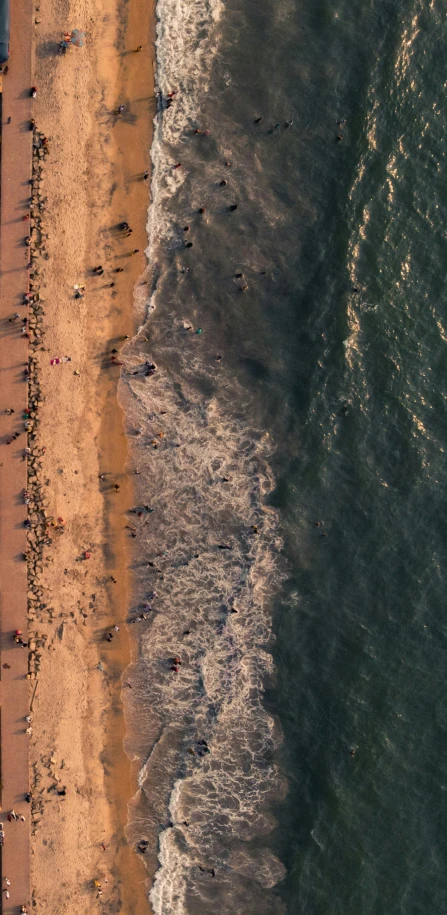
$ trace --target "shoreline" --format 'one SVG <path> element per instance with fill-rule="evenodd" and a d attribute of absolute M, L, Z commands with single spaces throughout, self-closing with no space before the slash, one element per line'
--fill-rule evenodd
<path fill-rule="evenodd" d="M 117 551 L 107 559 L 112 571 L 118 570 L 118 586 L 113 589 L 111 604 L 115 608 L 112 617 L 120 621 L 127 637 L 106 652 L 121 673 L 115 681 L 105 727 L 104 756 L 106 770 L 105 789 L 120 829 L 125 831 L 128 821 L 128 806 L 137 788 L 137 773 L 124 748 L 126 725 L 122 697 L 122 680 L 131 662 L 134 649 L 123 608 L 129 609 L 130 591 L 128 571 L 131 557 L 130 548 L 124 525 L 125 513 L 134 502 L 131 470 L 126 473 L 129 462 L 128 444 L 124 431 L 124 415 L 118 399 L 119 373 L 111 382 L 111 396 L 101 425 L 99 453 L 104 465 L 121 468 L 120 492 L 104 498 L 104 521 L 107 539 Z M 138 118 L 138 144 L 126 146 L 126 121 L 117 123 L 114 137 L 116 154 L 114 158 L 115 170 L 119 168 L 120 178 L 111 207 L 113 224 L 125 215 L 134 230 L 131 241 L 137 244 L 144 258 L 144 266 L 125 287 L 131 312 L 118 314 L 114 330 L 116 348 L 120 349 L 120 341 L 129 331 L 129 316 L 133 321 L 132 336 L 136 331 L 134 301 L 136 292 L 148 267 L 144 254 L 148 242 L 146 228 L 150 181 L 135 180 L 133 176 L 151 169 L 150 152 L 153 134 L 152 122 L 155 111 L 154 85 L 155 45 L 155 0 L 150 6 L 130 4 L 123 40 L 122 60 L 134 56 L 124 48 L 138 47 L 142 32 L 148 35 L 150 54 L 144 49 L 137 55 L 138 71 L 128 69 L 123 74 L 120 97 L 127 103 L 138 97 L 141 82 L 153 98 L 153 106 Z M 124 837 L 115 852 L 115 867 L 122 880 L 123 909 L 137 915 L 151 915 L 148 897 L 149 879 L 143 862 Z M 139 884 L 145 887 L 144 895 L 133 888 Z M 109 69 L 105 65 L 102 78 L 107 79 Z M 119 584 L 122 575 L 123 585 Z"/>
<path fill-rule="evenodd" d="M 45 790 L 49 771 L 53 784 L 67 784 L 67 795 L 61 800 L 45 796 L 40 814 L 33 813 L 32 883 L 38 910 L 50 907 L 52 913 L 85 909 L 86 899 L 95 899 L 93 880 L 102 882 L 101 900 L 140 915 L 149 911 L 145 865 L 126 841 L 127 806 L 136 789 L 132 763 L 124 752 L 125 723 L 121 698 L 121 678 L 131 659 L 132 647 L 125 623 L 129 597 L 127 578 L 128 551 L 124 514 L 133 503 L 132 485 L 122 413 L 117 396 L 119 369 L 110 364 L 110 348 L 120 349 L 123 338 L 134 333 L 133 295 L 147 266 L 145 259 L 149 181 L 142 181 L 143 172 L 150 167 L 150 146 L 152 141 L 155 8 L 133 2 L 128 9 L 112 0 L 90 1 L 86 11 L 75 1 L 61 23 L 56 0 L 42 0 L 36 30 L 36 83 L 40 89 L 35 109 L 36 124 L 50 139 L 50 152 L 42 175 L 49 236 L 39 278 L 46 309 L 44 345 L 36 351 L 43 401 L 38 442 L 47 444 L 43 466 L 50 516 L 64 516 L 63 536 L 57 537 L 44 561 L 42 577 L 54 603 L 53 614 L 42 613 L 37 622 L 48 638 L 40 669 L 33 718 L 31 781 L 37 794 Z M 69 24 L 86 30 L 86 48 L 71 50 L 67 55 L 47 54 L 50 41 L 57 41 Z M 107 279 L 117 283 L 113 291 L 105 290 L 102 278 L 91 277 L 91 268 L 101 261 Z M 74 189 L 84 175 L 85 189 L 72 207 L 61 193 Z M 134 228 L 132 238 L 124 242 L 112 227 L 124 219 Z M 49 357 L 61 353 L 71 356 L 70 364 L 49 368 Z M 75 283 L 86 284 L 85 298 L 76 301 L 68 290 Z M 117 624 L 120 628 L 111 645 L 104 640 L 104 633 Z M 68 130 L 69 112 L 79 115 L 76 129 Z M 126 106 L 122 119 L 109 113 L 122 102 Z M 136 257 L 127 258 L 130 243 L 141 251 Z M 126 271 L 115 278 L 108 275 L 119 265 Z M 143 42 L 143 49 L 138 55 L 130 51 Z M 47 881 L 48 872 L 61 879 Z M 86 549 L 91 561 L 82 561 Z"/>

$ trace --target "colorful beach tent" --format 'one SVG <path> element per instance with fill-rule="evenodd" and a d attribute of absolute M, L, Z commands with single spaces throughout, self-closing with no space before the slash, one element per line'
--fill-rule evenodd
<path fill-rule="evenodd" d="M 85 44 L 85 33 L 78 29 L 74 29 L 71 33 L 71 38 L 70 40 L 72 45 L 76 47 L 83 47 Z"/>

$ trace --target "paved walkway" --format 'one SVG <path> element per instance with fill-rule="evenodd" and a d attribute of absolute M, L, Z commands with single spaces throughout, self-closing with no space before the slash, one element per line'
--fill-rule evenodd
<path fill-rule="evenodd" d="M 26 464 L 21 458 L 26 442 L 24 434 L 10 445 L 4 444 L 13 431 L 23 430 L 22 412 L 27 403 L 27 390 L 23 370 L 28 357 L 27 340 L 19 334 L 21 321 L 9 323 L 7 319 L 17 310 L 24 317 L 28 310 L 19 305 L 28 284 L 27 253 L 24 241 L 29 226 L 23 221 L 31 191 L 32 139 L 29 123 L 32 113 L 30 90 L 32 84 L 33 0 L 11 0 L 11 34 L 9 72 L 3 79 L 1 140 L 0 223 L 0 691 L 1 712 L 0 731 L 1 775 L 0 789 L 1 817 L 6 835 L 1 864 L 3 891 L 6 877 L 10 879 L 9 900 L 2 891 L 2 912 L 16 915 L 23 903 L 31 913 L 30 886 L 30 805 L 23 799 L 29 785 L 29 739 L 25 732 L 25 717 L 29 712 L 28 652 L 13 642 L 13 631 L 18 628 L 27 633 L 27 593 L 26 562 L 22 559 L 26 546 L 26 533 L 23 523 L 27 513 L 20 493 L 26 486 Z M 7 814 L 12 808 L 26 816 L 26 822 L 7 822 Z M 14 416 L 4 415 L 5 408 L 14 408 Z"/>

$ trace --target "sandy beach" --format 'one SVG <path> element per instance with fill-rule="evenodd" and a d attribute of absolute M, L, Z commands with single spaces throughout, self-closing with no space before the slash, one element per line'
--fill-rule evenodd
<path fill-rule="evenodd" d="M 148 164 L 153 113 L 153 8 L 136 0 L 124 5 L 112 0 L 74 0 L 62 8 L 58 0 L 40 0 L 36 7 L 35 34 L 35 192 L 40 224 L 31 219 L 32 256 L 37 255 L 31 275 L 41 311 L 30 319 L 31 372 L 30 395 L 40 399 L 31 444 L 30 477 L 44 499 L 46 518 L 42 559 L 31 556 L 29 584 L 39 593 L 30 615 L 30 635 L 42 649 L 32 662 L 32 724 L 30 784 L 33 790 L 31 835 L 32 885 L 36 912 L 80 913 L 99 899 L 107 911 L 149 912 L 145 868 L 124 837 L 128 802 L 133 791 L 130 763 L 123 751 L 124 726 L 120 696 L 121 678 L 131 654 L 124 622 L 127 608 L 125 512 L 132 503 L 132 468 L 126 462 L 126 445 L 116 393 L 120 369 L 111 356 L 134 331 L 132 309 L 135 284 L 143 282 L 149 181 L 142 179 Z M 61 54 L 58 47 L 63 33 L 77 27 L 85 32 L 87 46 Z M 116 228 L 124 220 L 133 228 L 131 238 Z M 85 286 L 85 294 L 76 299 L 74 285 Z M 37 550 L 35 532 L 30 532 L 31 548 Z M 92 268 L 102 265 L 104 275 L 93 275 Z M 101 896 L 94 887 L 94 880 L 101 882 Z M 71 361 L 50 362 L 65 356 Z M 111 630 L 113 642 L 104 638 Z"/>
<path fill-rule="evenodd" d="M 155 0 L 134 0 L 9 0 L 13 24 L 9 61 L 0 74 L 0 449 L 0 915 L 194 915 L 377 914 L 385 897 L 390 915 L 444 914 L 443 799 L 446 784 L 443 583 L 446 319 L 441 295 L 445 269 L 443 118 L 438 95 L 444 80 L 442 42 L 445 14 L 440 4 L 290 2 L 223 4 L 218 0 Z M 71 44 L 72 29 L 81 30 L 86 42 Z"/>

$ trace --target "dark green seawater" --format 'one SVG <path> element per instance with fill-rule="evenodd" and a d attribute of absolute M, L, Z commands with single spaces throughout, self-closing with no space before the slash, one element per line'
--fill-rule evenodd
<path fill-rule="evenodd" d="M 355 3 L 331 8 L 318 4 L 301 19 L 302 38 L 296 58 L 306 57 L 308 124 L 314 107 L 318 138 L 307 143 L 314 221 L 300 232 L 299 288 L 294 296 L 297 370 L 289 433 L 299 452 L 281 458 L 276 503 L 285 519 L 287 548 L 295 570 L 289 582 L 289 601 L 276 612 L 278 688 L 274 703 L 283 723 L 285 764 L 291 788 L 281 818 L 282 858 L 289 872 L 281 893 L 290 913 L 415 913 L 444 911 L 447 901 L 445 812 L 447 780 L 444 656 L 446 630 L 445 597 L 446 502 L 444 481 L 446 429 L 446 318 L 444 284 L 446 258 L 445 87 L 446 82 L 445 7 L 435 3 Z M 336 114 L 348 118 L 343 143 L 331 150 L 321 137 Z M 323 519 L 326 538 L 311 523 Z"/>
<path fill-rule="evenodd" d="M 447 510 L 445 488 L 447 316 L 445 302 L 447 182 L 445 152 L 447 61 L 446 4 L 416 0 L 225 0 L 221 6 L 160 1 L 157 75 L 162 97 L 176 89 L 173 105 L 159 110 L 154 148 L 153 202 L 149 226 L 154 289 L 142 336 L 129 347 L 128 359 L 153 358 L 158 368 L 148 387 L 133 379 L 124 398 L 129 417 L 148 433 L 135 444 L 143 497 L 157 508 L 138 546 L 145 557 L 159 556 L 164 576 L 157 584 L 158 614 L 145 632 L 132 696 L 134 721 L 146 723 L 135 744 L 143 765 L 138 825 L 157 839 L 160 864 L 152 900 L 158 915 L 280 913 L 291 915 L 441 915 L 447 908 L 446 828 L 447 736 L 445 569 Z M 174 685 L 166 658 L 179 654 L 183 664 Z M 166 443 L 153 452 L 153 435 L 163 426 Z M 137 598 L 147 597 L 148 579 L 140 576 Z"/>

